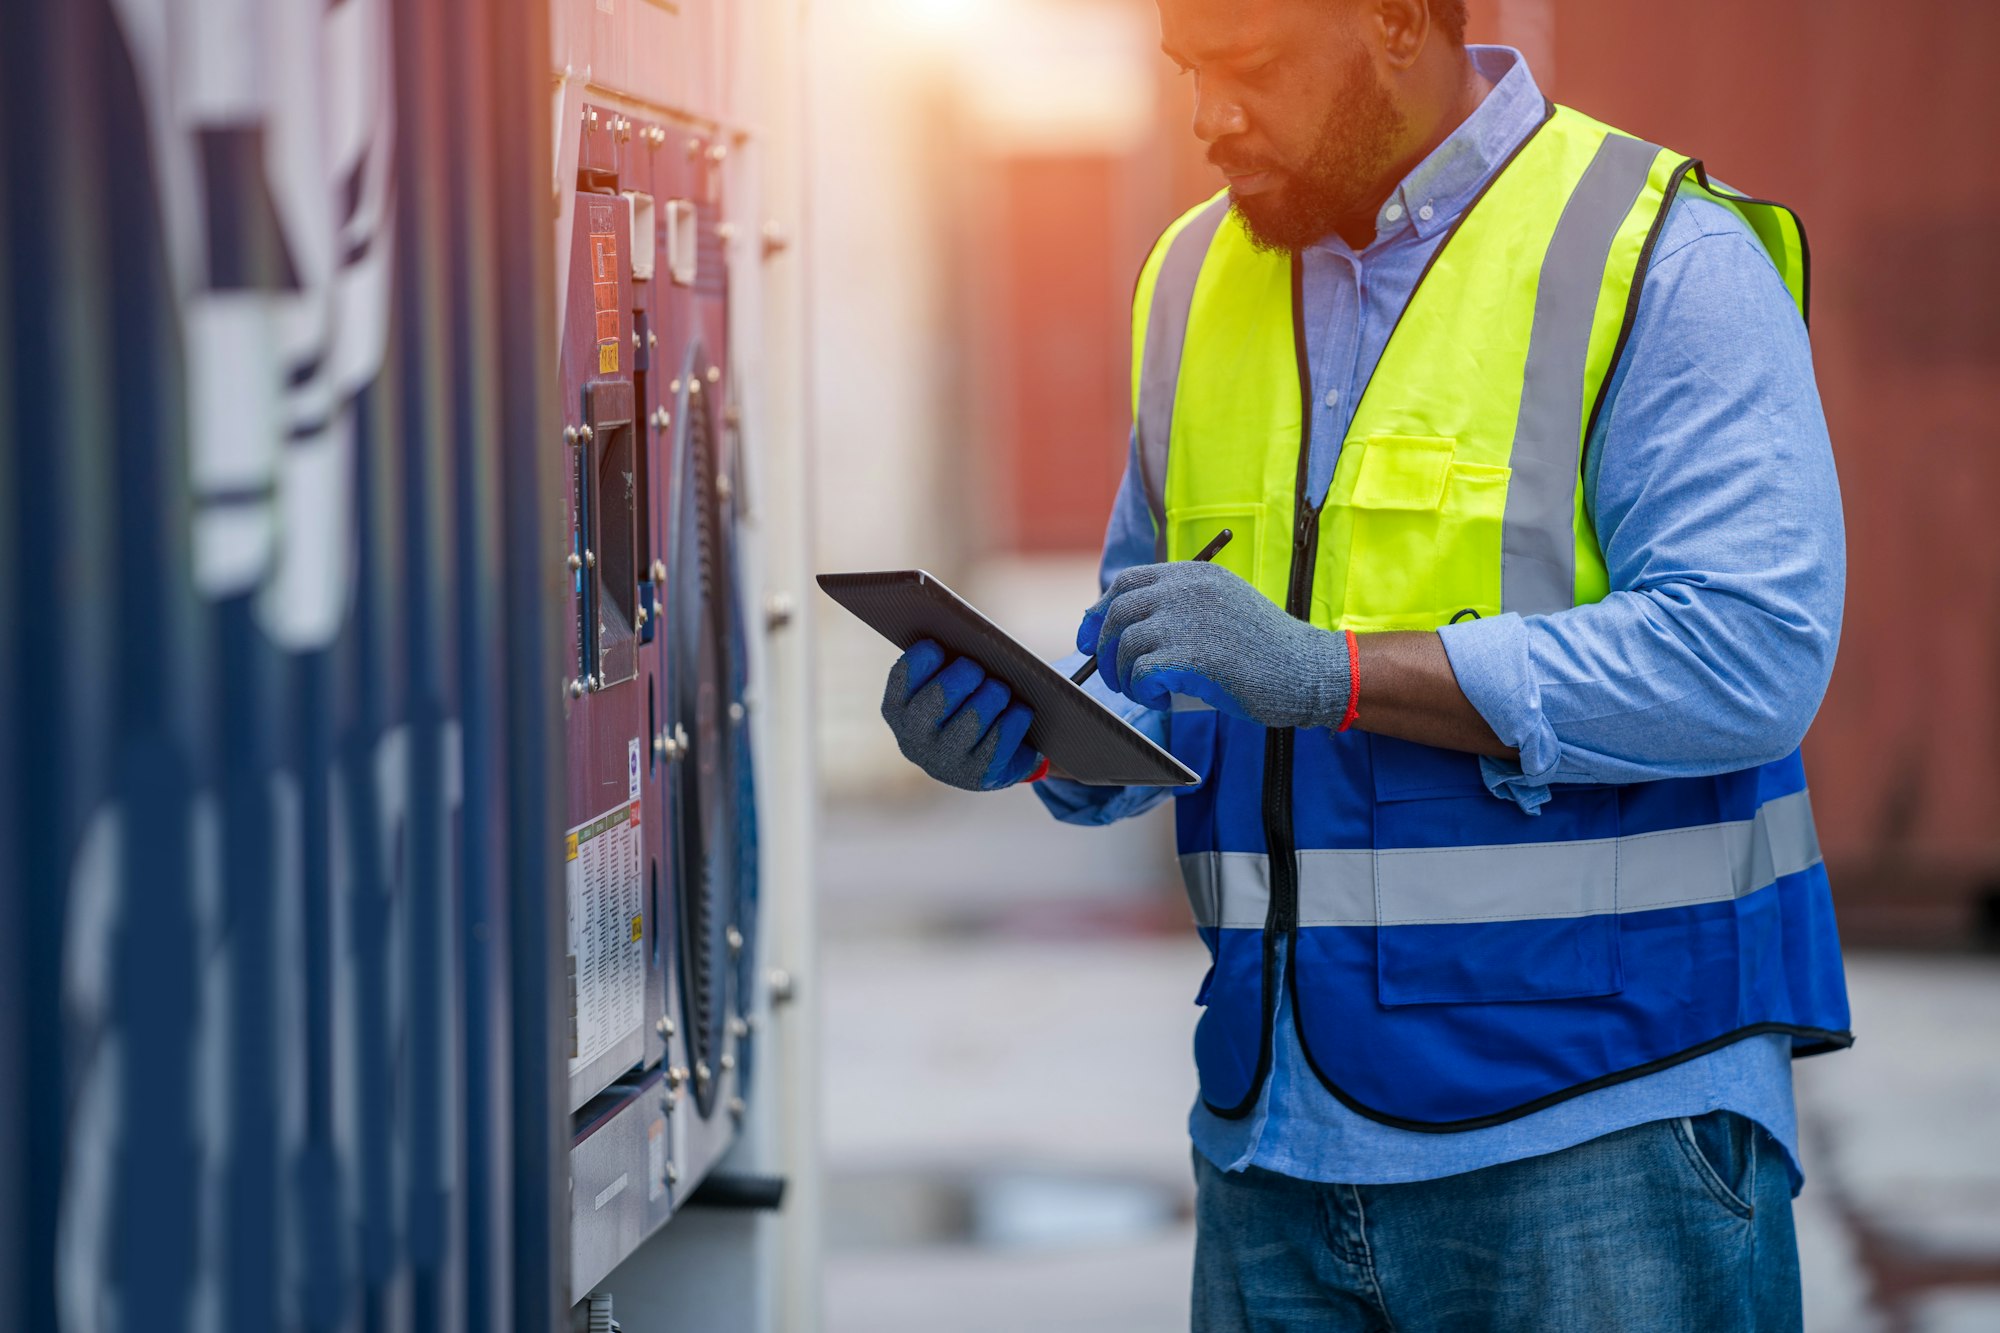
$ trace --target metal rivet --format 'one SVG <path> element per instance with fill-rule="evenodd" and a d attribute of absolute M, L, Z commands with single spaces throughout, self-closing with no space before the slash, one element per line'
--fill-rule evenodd
<path fill-rule="evenodd" d="M 740 953 L 744 943 L 744 938 L 737 926 L 731 925 L 726 929 L 726 939 L 731 953 Z"/>
<path fill-rule="evenodd" d="M 664 583 L 666 579 L 666 568 L 662 560 L 656 559 L 652 563 L 653 578 L 656 583 Z"/>
<path fill-rule="evenodd" d="M 725 1072 L 735 1069 L 736 1059 L 732 1052 L 724 1052 L 719 1059 L 720 1068 Z"/>
<path fill-rule="evenodd" d="M 582 564 L 581 558 L 573 551 L 568 556 L 566 561 L 568 568 L 572 571 L 576 571 L 580 569 Z"/>
<path fill-rule="evenodd" d="M 594 691 L 599 688 L 599 682 L 596 676 L 593 674 L 585 677 L 585 684 L 588 690 Z"/>
<path fill-rule="evenodd" d="M 795 615 L 795 605 L 790 595 L 784 592 L 776 592 L 767 599 L 766 608 L 766 621 L 767 631 L 775 631 L 789 624 Z"/>
<path fill-rule="evenodd" d="M 714 228 L 715 235 L 723 242 L 732 242 L 738 233 L 738 228 L 733 222 L 721 221 L 716 224 Z"/>
<path fill-rule="evenodd" d="M 656 1021 L 655 1027 L 660 1036 L 671 1036 L 674 1032 L 674 1027 L 671 1017 L 663 1016 Z"/>
<path fill-rule="evenodd" d="M 573 679 L 568 682 L 567 691 L 571 698 L 581 697 L 585 691 L 584 682 L 580 679 Z"/>
<path fill-rule="evenodd" d="M 697 1062 L 694 1071 L 694 1076 L 697 1084 L 706 1085 L 711 1081 L 713 1076 L 710 1067 L 704 1062 Z"/>
<path fill-rule="evenodd" d="M 684 1067 L 670 1066 L 666 1071 L 666 1080 L 670 1088 L 677 1088 L 687 1079 L 687 1072 Z"/>
<path fill-rule="evenodd" d="M 577 427 L 573 426 L 567 426 L 564 431 L 564 438 L 567 443 L 573 445 L 579 440 L 579 432 Z"/>
<path fill-rule="evenodd" d="M 782 1005 L 790 1002 L 796 997 L 796 980 L 788 970 L 775 966 L 767 972 L 767 982 L 771 1000 L 774 1005 Z"/>
<path fill-rule="evenodd" d="M 679 378 L 675 378 L 670 381 L 668 388 L 670 393 L 678 394 L 681 390 L 682 386 L 682 382 Z"/>
<path fill-rule="evenodd" d="M 732 702 L 729 707 L 729 715 L 732 725 L 740 725 L 744 719 L 745 713 L 744 705 L 740 702 Z"/>
<path fill-rule="evenodd" d="M 732 1097 L 728 1105 L 730 1114 L 735 1118 L 742 1119 L 746 1112 L 746 1106 L 744 1100 L 739 1097 Z"/>
<path fill-rule="evenodd" d="M 592 427 L 587 424 L 578 428 L 578 438 L 583 441 L 590 441 L 594 439 L 594 431 Z"/>
<path fill-rule="evenodd" d="M 711 146 L 708 150 L 708 155 L 711 161 L 718 163 L 723 162 L 727 157 L 729 152 L 728 145 L 724 143 L 718 143 Z"/>
<path fill-rule="evenodd" d="M 702 390 L 701 380 L 692 378 L 688 382 L 688 388 L 691 395 L 699 395 Z"/>
<path fill-rule="evenodd" d="M 731 1035 L 740 1038 L 748 1035 L 749 1028 L 745 1019 L 740 1016 L 731 1016 L 728 1023 L 728 1027 Z"/>
<path fill-rule="evenodd" d="M 593 550 L 586 548 L 583 555 L 585 565 L 594 569 L 596 565 L 596 558 Z"/>
<path fill-rule="evenodd" d="M 656 348 L 658 340 L 656 331 L 649 329 L 647 333 L 647 346 Z"/>
<path fill-rule="evenodd" d="M 718 382 L 721 377 L 721 372 L 719 366 L 711 365 L 706 371 L 705 376 L 708 382 L 712 384 Z"/>
<path fill-rule="evenodd" d="M 665 1179 L 670 1183 L 677 1183 L 679 1176 L 679 1172 L 677 1167 L 673 1162 L 668 1162 L 665 1171 Z"/>

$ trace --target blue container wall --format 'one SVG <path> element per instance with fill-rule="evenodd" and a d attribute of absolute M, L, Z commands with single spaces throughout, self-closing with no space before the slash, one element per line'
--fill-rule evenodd
<path fill-rule="evenodd" d="M 0 1317 L 10 1329 L 551 1328 L 566 1305 L 563 1058 L 550 1017 L 559 1004 L 560 654 L 559 428 L 551 389 L 546 7 L 516 0 L 225 6 L 79 0 L 9 8 L 0 59 L 0 533 L 8 561 L 0 668 L 0 830 L 8 850 L 0 913 Z"/>

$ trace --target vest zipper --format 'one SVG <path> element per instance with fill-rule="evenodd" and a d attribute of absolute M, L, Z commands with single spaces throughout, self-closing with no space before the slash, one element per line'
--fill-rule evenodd
<path fill-rule="evenodd" d="M 1295 929 L 1297 914 L 1297 866 L 1292 814 L 1292 781 L 1295 732 L 1288 728 L 1267 732 L 1263 810 L 1272 893 L 1266 928 L 1266 946 L 1269 951 Z M 1311 424 L 1313 399 L 1303 315 L 1301 258 L 1295 253 L 1290 264 L 1294 347 L 1300 390 L 1301 420 L 1295 480 L 1295 505 L 1286 601 L 1286 613 L 1304 621 L 1310 621 L 1310 599 L 1319 532 L 1319 512 L 1308 499 Z"/>

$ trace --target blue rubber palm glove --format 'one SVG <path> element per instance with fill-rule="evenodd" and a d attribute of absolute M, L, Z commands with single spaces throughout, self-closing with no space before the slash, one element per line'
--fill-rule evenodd
<path fill-rule="evenodd" d="M 1012 702 L 1011 690 L 968 657 L 949 661 L 939 644 L 923 639 L 906 651 L 891 670 L 881 709 L 905 757 L 938 781 L 966 790 L 985 791 L 1008 787 L 1029 777 L 1042 763 L 1042 755 L 1024 741 L 1034 715 L 1025 705 Z"/>
<path fill-rule="evenodd" d="M 1077 635 L 1078 650 L 1098 653 L 1100 676 L 1114 689 L 1142 705 L 1167 710 L 1173 694 L 1192 695 L 1220 710 L 1268 727 L 1339 727 L 1348 707 L 1352 668 L 1346 635 L 1320 629 L 1291 616 L 1235 573 L 1215 564 L 1184 561 L 1130 567 L 1121 573 L 1084 618 Z"/>

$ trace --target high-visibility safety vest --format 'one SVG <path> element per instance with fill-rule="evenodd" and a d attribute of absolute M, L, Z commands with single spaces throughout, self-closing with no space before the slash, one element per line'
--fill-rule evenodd
<path fill-rule="evenodd" d="M 1306 1060 L 1332 1096 L 1378 1121 L 1416 1129 L 1459 1130 L 1491 1125 L 1760 1033 L 1789 1033 L 1798 1054 L 1851 1044 L 1840 948 L 1799 755 L 1721 776 L 1619 785 L 1560 784 L 1535 816 L 1488 792 L 1475 756 L 1356 731 L 1271 729 L 1198 707 L 1172 714 L 1170 748 L 1205 779 L 1177 797 L 1178 848 L 1198 927 L 1213 956 L 1195 1041 L 1203 1098 L 1218 1115 L 1247 1114 L 1269 1071 L 1280 947 Z M 1700 164 L 1555 107 L 1444 237 L 1395 327 L 1353 418 L 1321 508 L 1306 496 L 1309 385 L 1298 258 L 1257 249 L 1221 194 L 1177 220 L 1143 267 L 1134 306 L 1133 399 L 1140 465 L 1163 559 L 1188 559 L 1223 526 L 1236 534 L 1218 559 L 1292 614 L 1329 630 L 1428 630 L 1475 615 L 1556 613 L 1606 596 L 1607 572 L 1584 502 L 1582 451 L 1632 324 L 1650 252 L 1677 191 L 1693 191 L 1736 212 L 1760 241 L 1805 313 L 1807 256 L 1802 230 L 1787 209 L 1713 187 Z"/>

